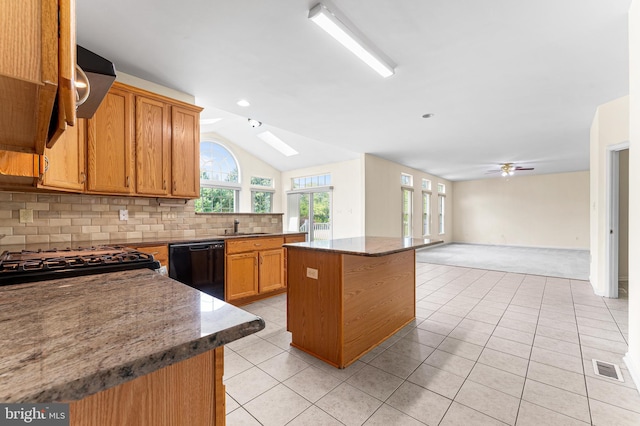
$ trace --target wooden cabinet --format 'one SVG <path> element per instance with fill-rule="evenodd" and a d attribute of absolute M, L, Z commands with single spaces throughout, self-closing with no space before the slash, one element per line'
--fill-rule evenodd
<path fill-rule="evenodd" d="M 259 290 L 258 283 L 258 252 L 240 253 L 239 254 L 227 255 L 225 259 L 225 273 L 226 277 L 225 300 L 230 301 L 257 295 Z"/>
<path fill-rule="evenodd" d="M 141 252 L 153 255 L 155 260 L 159 262 L 161 266 L 166 266 L 168 273 L 169 269 L 169 260 L 168 245 L 157 245 L 153 246 L 149 246 L 133 247 L 132 248 Z"/>
<path fill-rule="evenodd" d="M 46 149 L 44 157 L 45 161 L 45 168 L 41 184 L 38 185 L 39 188 L 52 189 L 58 189 L 76 192 L 81 192 L 85 190 L 86 174 L 85 142 L 86 140 L 86 119 L 78 119 L 76 126 L 67 128 L 53 148 Z"/>
<path fill-rule="evenodd" d="M 258 285 L 259 293 L 263 293 L 281 289 L 285 287 L 284 270 L 284 249 L 280 248 L 280 249 L 261 251 L 258 255 L 258 277 L 259 275 Z"/>
<path fill-rule="evenodd" d="M 112 87 L 93 117 L 87 122 L 87 191 L 91 192 L 111 194 L 132 194 L 134 190 L 133 180 L 134 176 L 133 165 L 133 95 L 129 92 L 116 87 Z"/>
<path fill-rule="evenodd" d="M 228 240 L 225 245 L 225 300 L 234 303 L 247 303 L 265 297 L 280 293 L 286 289 L 285 283 L 283 237 L 264 237 L 233 240 Z"/>
<path fill-rule="evenodd" d="M 69 404 L 70 425 L 75 426 L 163 425 L 221 426 L 225 424 L 225 386 L 222 381 L 224 366 L 224 352 L 222 346 L 179 362 L 105 390 Z"/>
<path fill-rule="evenodd" d="M 136 158 L 136 194 L 164 196 L 169 193 L 168 183 L 169 179 L 171 132 L 171 124 L 170 105 L 159 100 L 137 95 L 135 103 L 135 142 L 136 148 L 135 152 Z M 193 163 L 189 166 L 193 170 Z"/>
<path fill-rule="evenodd" d="M 199 146 L 200 137 L 199 133 L 199 112 L 181 107 L 173 106 L 172 113 L 172 195 L 176 197 L 189 198 L 198 198 L 200 181 Z"/>
<path fill-rule="evenodd" d="M 176 198 L 199 198 L 199 115 L 201 108 L 157 95 L 131 86 L 116 82 L 92 119 L 88 119 L 87 140 L 87 192 L 108 194 L 120 194 Z"/>
<path fill-rule="evenodd" d="M 59 134 L 58 129 L 66 124 L 75 125 L 75 92 L 73 88 L 75 77 L 75 0 L 31 0 L 27 1 L 6 1 L 0 2 L 0 86 L 0 150 L 18 151 L 28 153 L 43 154 L 46 146 L 51 146 Z M 53 108 L 57 101 L 59 114 Z M 49 127 L 52 120 L 56 122 Z"/>
<path fill-rule="evenodd" d="M 41 156 L 37 155 L 11 151 L 0 151 L 0 188 L 7 189 L 27 189 L 35 186 L 43 170 L 43 166 L 40 160 Z"/>

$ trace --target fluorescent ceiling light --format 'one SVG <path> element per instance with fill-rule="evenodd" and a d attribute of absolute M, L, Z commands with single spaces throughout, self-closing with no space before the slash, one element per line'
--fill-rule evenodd
<path fill-rule="evenodd" d="M 241 106 L 242 107 L 246 107 L 250 106 L 250 104 L 247 100 L 243 99 L 241 99 L 237 101 L 237 105 Z"/>
<path fill-rule="evenodd" d="M 394 68 L 373 51 L 373 49 L 365 44 L 361 39 L 322 4 L 320 2 L 309 11 L 309 18 L 333 37 L 345 47 L 377 72 L 384 78 L 388 77 L 394 74 Z"/>
<path fill-rule="evenodd" d="M 297 155 L 298 152 L 279 138 L 269 131 L 266 131 L 261 133 L 257 134 L 257 136 L 266 143 L 281 153 L 286 156 L 290 156 Z"/>

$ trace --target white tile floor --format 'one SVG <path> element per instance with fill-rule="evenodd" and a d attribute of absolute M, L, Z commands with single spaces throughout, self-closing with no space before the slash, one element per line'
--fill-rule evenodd
<path fill-rule="evenodd" d="M 640 396 L 622 360 L 627 348 L 628 320 L 626 299 L 608 299 L 595 296 L 588 282 L 565 279 L 417 263 L 417 320 L 391 337 L 346 369 L 339 370 L 289 346 L 291 338 L 286 329 L 286 300 L 284 294 L 243 307 L 264 318 L 268 326 L 263 331 L 227 345 L 225 349 L 225 381 L 227 393 L 227 424 L 231 426 L 246 425 L 551 425 L 640 425 Z M 618 364 L 622 370 L 625 382 L 595 377 L 592 366 L 592 358 Z"/>

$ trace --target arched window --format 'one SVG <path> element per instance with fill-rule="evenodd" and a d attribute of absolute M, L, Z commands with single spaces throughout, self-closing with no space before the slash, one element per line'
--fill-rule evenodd
<path fill-rule="evenodd" d="M 200 145 L 200 199 L 196 200 L 195 205 L 196 212 L 206 212 L 225 213 L 238 211 L 238 196 L 240 188 L 240 172 L 238 163 L 232 153 L 220 143 L 212 141 L 202 141 Z"/>

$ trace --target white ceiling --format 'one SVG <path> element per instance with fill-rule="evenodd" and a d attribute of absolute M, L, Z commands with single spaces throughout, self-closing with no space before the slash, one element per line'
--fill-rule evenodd
<path fill-rule="evenodd" d="M 371 153 L 454 181 L 487 177 L 485 172 L 503 162 L 535 168 L 535 173 L 553 173 L 589 169 L 589 130 L 597 105 L 628 94 L 628 58 L 627 13 L 631 0 L 337 0 L 322 2 L 345 16 L 396 65 L 396 74 L 384 80 L 306 18 L 316 0 L 85 0 L 77 2 L 78 43 L 113 61 L 119 70 L 194 95 L 203 108 L 202 118 L 225 118 L 215 124 L 202 127 L 217 133 L 283 171 L 354 158 L 360 153 Z M 285 158 L 254 135 L 269 129 L 301 153 Z M 248 128 L 247 116 L 265 123 L 258 129 Z M 252 104 L 245 109 L 235 104 L 242 97 Z M 422 119 L 424 113 L 435 113 L 434 118 Z"/>

